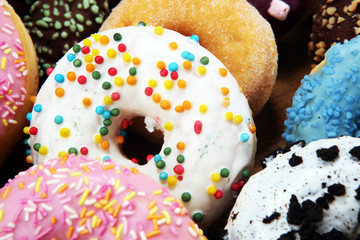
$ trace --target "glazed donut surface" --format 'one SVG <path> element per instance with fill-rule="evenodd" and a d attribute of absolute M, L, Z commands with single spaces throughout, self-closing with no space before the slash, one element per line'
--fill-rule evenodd
<path fill-rule="evenodd" d="M 237 80 L 249 102 L 250 107 L 255 115 L 259 113 L 269 98 L 276 80 L 277 70 L 277 48 L 273 32 L 270 25 L 251 4 L 245 0 L 231 1 L 230 0 L 222 1 L 212 0 L 205 3 L 201 0 L 180 0 L 174 1 L 164 0 L 123 0 L 113 9 L 111 13 L 102 25 L 100 31 L 118 27 L 137 26 L 139 22 L 143 22 L 148 25 L 159 26 L 177 31 L 186 36 L 190 36 L 196 33 L 200 38 L 200 44 L 219 58 Z"/>
<path fill-rule="evenodd" d="M 236 81 L 222 63 L 209 52 L 198 44 L 197 36 L 187 37 L 173 31 L 157 27 L 125 27 L 106 31 L 99 34 L 95 34 L 76 45 L 61 59 L 39 92 L 31 116 L 31 123 L 28 129 L 34 164 L 43 162 L 47 158 L 56 157 L 65 153 L 75 153 L 102 160 L 109 159 L 120 164 L 132 167 L 137 166 L 140 170 L 167 187 L 174 196 L 182 200 L 190 215 L 203 226 L 215 220 L 230 202 L 237 190 L 231 187 L 233 183 L 239 181 L 242 176 L 247 177 L 253 166 L 253 159 L 256 146 L 255 128 L 250 110 L 246 98 L 241 92 Z M 130 161 L 119 149 L 117 139 L 124 122 L 135 117 L 144 117 L 148 128 L 159 129 L 164 132 L 164 142 L 160 152 L 146 164 L 141 166 Z"/>
<path fill-rule="evenodd" d="M 110 162 L 95 161 L 84 157 L 76 157 L 72 155 L 49 160 L 41 164 L 33 166 L 26 171 L 20 173 L 0 190 L 0 239 L 168 239 L 206 239 L 196 224 L 190 219 L 185 208 L 163 188 L 135 168 L 131 169 L 116 165 Z"/>

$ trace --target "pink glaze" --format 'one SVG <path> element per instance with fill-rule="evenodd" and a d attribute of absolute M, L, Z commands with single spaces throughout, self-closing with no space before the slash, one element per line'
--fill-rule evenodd
<path fill-rule="evenodd" d="M 87 158 L 71 155 L 66 157 L 46 161 L 20 173 L 0 190 L 0 239 L 142 239 L 206 239 L 202 234 L 202 232 L 190 218 L 185 208 L 164 189 L 147 176 L 139 172 L 136 168 L 130 169 L 108 162 L 94 161 Z"/>
<path fill-rule="evenodd" d="M 0 0 L 0 115 L 1 119 L 0 128 L 0 138 L 9 126 L 17 123 L 14 117 L 19 107 L 20 106 L 24 105 L 24 101 L 26 92 L 25 87 L 25 78 L 27 74 L 27 70 L 25 64 L 24 54 L 22 44 L 19 37 L 19 34 L 14 23 L 11 18 L 10 14 L 4 7 L 4 2 Z"/>

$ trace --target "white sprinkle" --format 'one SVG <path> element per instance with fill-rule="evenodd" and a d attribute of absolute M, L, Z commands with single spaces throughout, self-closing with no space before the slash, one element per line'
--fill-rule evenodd
<path fill-rule="evenodd" d="M 11 30 L 15 30 L 15 28 L 9 24 L 5 24 L 3 25 Z"/>
<path fill-rule="evenodd" d="M 30 220 L 30 213 L 29 212 L 25 212 L 24 220 L 26 221 L 26 222 Z"/>
<path fill-rule="evenodd" d="M 15 52 L 10 53 L 12 54 L 13 58 L 18 59 L 19 57 L 19 55 Z M 25 64 L 26 63 L 22 64 L 25 65 Z"/>
<path fill-rule="evenodd" d="M 72 221 L 68 218 L 65 219 L 66 225 L 67 223 L 70 227 L 72 225 Z"/>
<path fill-rule="evenodd" d="M 83 231 L 84 229 L 85 231 L 85 226 L 82 226 L 78 227 L 76 231 L 79 232 Z"/>
<path fill-rule="evenodd" d="M 41 232 L 42 228 L 43 227 L 39 226 L 35 229 L 34 234 L 35 236 L 39 234 Z"/>
<path fill-rule="evenodd" d="M 8 234 L 1 237 L 0 236 L 0 240 L 4 240 L 13 239 L 13 235 L 15 234 L 12 233 L 10 233 Z"/>
<path fill-rule="evenodd" d="M 188 227 L 188 230 L 193 237 L 196 237 L 197 235 L 197 233 L 190 227 Z"/>
<path fill-rule="evenodd" d="M 14 81 L 12 75 L 8 74 L 7 73 L 7 77 L 11 84 L 14 84 Z"/>
<path fill-rule="evenodd" d="M 3 11 L 3 15 L 7 16 L 11 16 L 10 12 L 9 12 L 5 10 Z M 3 2 L 1 2 L 1 6 L 3 6 Z"/>
<path fill-rule="evenodd" d="M 28 200 L 27 203 L 28 204 L 32 207 L 35 208 L 37 208 L 37 206 L 32 200 Z"/>
<path fill-rule="evenodd" d="M 7 44 L 5 44 L 1 46 L 0 49 L 3 50 L 8 48 L 10 46 Z"/>
<path fill-rule="evenodd" d="M 48 205 L 44 203 L 41 203 L 40 206 L 46 210 L 48 211 L 52 211 L 53 209 L 53 207 Z"/>
<path fill-rule="evenodd" d="M 167 219 L 166 221 L 166 218 L 161 218 L 163 219 L 160 219 L 157 221 L 158 225 L 162 225 L 166 223 Z"/>
<path fill-rule="evenodd" d="M 46 184 L 49 185 L 55 184 L 60 182 L 60 180 L 56 179 L 52 179 L 54 180 L 48 180 L 47 179 Z"/>
<path fill-rule="evenodd" d="M 137 192 L 137 195 L 140 196 L 145 197 L 146 195 L 146 193 L 144 192 Z"/>
<path fill-rule="evenodd" d="M 92 190 L 93 195 L 97 195 L 100 190 L 101 190 L 101 186 L 99 185 L 97 185 L 93 191 Z"/>
<path fill-rule="evenodd" d="M 144 231 L 142 231 L 141 230 L 140 235 L 141 240 L 147 240 L 146 235 Z"/>
<path fill-rule="evenodd" d="M 119 187 L 115 192 L 117 194 L 119 194 L 125 190 L 127 189 L 123 186 Z"/>
<path fill-rule="evenodd" d="M 68 175 L 60 174 L 55 174 L 54 173 L 53 178 L 66 178 L 67 176 Z"/>
<path fill-rule="evenodd" d="M 137 239 L 138 238 L 135 230 L 131 230 L 130 232 L 130 236 L 134 239 Z"/>
<path fill-rule="evenodd" d="M 80 178 L 75 189 L 75 190 L 79 190 L 81 187 L 83 183 L 83 178 Z"/>
<path fill-rule="evenodd" d="M 12 35 L 12 32 L 8 29 L 4 27 L 2 27 L 1 30 L 6 33 L 10 35 Z"/>
<path fill-rule="evenodd" d="M 80 217 L 76 214 L 73 214 L 68 217 L 71 219 L 77 219 Z"/>
<path fill-rule="evenodd" d="M 86 201 L 85 199 L 84 205 L 89 206 L 90 205 L 94 205 L 96 203 L 96 199 L 87 199 Z"/>
<path fill-rule="evenodd" d="M 36 210 L 36 208 L 26 207 L 24 209 L 25 212 L 35 212 Z"/>
<path fill-rule="evenodd" d="M 77 214 L 76 210 L 72 208 L 67 205 L 65 205 L 63 206 L 64 210 L 65 210 L 70 213 L 76 215 L 77 215 Z"/>
<path fill-rule="evenodd" d="M 62 205 L 69 203 L 71 200 L 71 198 L 69 197 L 65 198 L 60 201 L 61 206 Z"/>
<path fill-rule="evenodd" d="M 26 89 L 22 87 L 21 89 L 20 89 L 22 93 L 26 95 L 27 94 L 27 90 Z"/>

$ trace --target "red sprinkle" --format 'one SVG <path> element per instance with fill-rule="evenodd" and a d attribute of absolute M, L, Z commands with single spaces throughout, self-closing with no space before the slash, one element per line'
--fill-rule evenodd
<path fill-rule="evenodd" d="M 179 181 L 182 181 L 183 180 L 183 176 L 179 176 L 177 177 Z"/>
<path fill-rule="evenodd" d="M 121 125 L 121 129 L 126 129 L 129 125 L 129 121 L 127 119 L 123 119 L 125 120 L 122 120 Z"/>
<path fill-rule="evenodd" d="M 147 155 L 146 159 L 148 162 L 154 158 L 154 155 L 148 154 L 150 155 Z"/>
<path fill-rule="evenodd" d="M 173 169 L 175 173 L 179 175 L 184 173 L 184 167 L 181 165 L 175 165 Z"/>
<path fill-rule="evenodd" d="M 178 74 L 175 70 L 174 72 L 171 72 L 170 76 L 172 80 L 177 80 L 178 78 Z"/>
<path fill-rule="evenodd" d="M 121 43 L 121 44 L 118 45 L 118 50 L 121 52 L 125 52 L 126 50 L 126 45 Z"/>
<path fill-rule="evenodd" d="M 153 92 L 153 89 L 150 87 L 146 87 L 144 93 L 145 91 L 145 95 L 147 96 L 151 96 Z"/>
<path fill-rule="evenodd" d="M 217 190 L 214 195 L 215 197 L 215 198 L 219 199 L 223 197 L 223 192 L 221 190 Z"/>
<path fill-rule="evenodd" d="M 114 101 L 116 101 L 120 99 L 120 94 L 117 92 L 113 92 L 111 95 L 111 99 Z"/>
<path fill-rule="evenodd" d="M 95 63 L 99 64 L 103 63 L 104 59 L 102 56 L 98 55 L 99 56 L 96 56 L 94 60 L 95 62 Z"/>
<path fill-rule="evenodd" d="M 81 52 L 84 54 L 86 54 L 90 53 L 90 48 L 88 46 L 84 46 L 81 48 Z"/>
<path fill-rule="evenodd" d="M 202 122 L 198 120 L 196 120 L 194 124 L 194 130 L 196 134 L 200 134 L 202 130 Z"/>
<path fill-rule="evenodd" d="M 83 155 L 87 155 L 88 153 L 88 149 L 86 147 L 82 147 L 80 150 L 80 153 Z"/>
<path fill-rule="evenodd" d="M 138 163 L 138 160 L 136 158 L 132 158 L 131 161 L 136 164 Z"/>
<path fill-rule="evenodd" d="M 79 85 L 80 84 L 85 84 L 87 79 L 86 78 L 84 75 L 80 75 L 78 78 Z"/>
<path fill-rule="evenodd" d="M 35 127 L 31 127 L 29 130 L 30 135 L 36 135 L 38 133 L 38 129 Z"/>
<path fill-rule="evenodd" d="M 132 126 L 134 122 L 133 119 L 129 119 L 128 122 L 129 126 Z"/>
<path fill-rule="evenodd" d="M 164 69 L 162 69 L 161 71 L 160 69 L 160 74 L 162 77 L 166 77 L 168 74 L 168 70 Z"/>
<path fill-rule="evenodd" d="M 52 72 L 54 69 L 53 67 L 49 67 L 48 69 L 47 67 L 46 73 L 48 77 Z"/>
<path fill-rule="evenodd" d="M 113 67 L 110 67 L 108 70 L 108 74 L 111 76 L 115 76 L 117 73 L 117 69 Z"/>

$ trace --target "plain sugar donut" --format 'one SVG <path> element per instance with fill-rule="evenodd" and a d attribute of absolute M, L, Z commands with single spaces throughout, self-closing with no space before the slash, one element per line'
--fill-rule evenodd
<path fill-rule="evenodd" d="M 235 79 L 220 61 L 197 42 L 197 36 L 186 37 L 174 31 L 156 27 L 126 27 L 95 34 L 76 45 L 61 59 L 39 92 L 31 116 L 30 127 L 26 130 L 30 135 L 30 143 L 34 164 L 41 163 L 46 159 L 67 153 L 75 153 L 102 160 L 110 159 L 117 163 L 131 167 L 136 167 L 163 185 L 168 187 L 172 195 L 182 200 L 194 220 L 205 226 L 218 218 L 232 200 L 238 189 L 235 184 L 247 177 L 253 166 L 253 159 L 256 145 L 255 128 L 250 109 L 246 98 L 241 92 Z M 161 151 L 145 165 L 136 165 L 124 156 L 118 147 L 119 132 L 126 121 L 135 117 L 145 117 L 148 128 L 154 127 L 164 132 L 164 141 Z"/>
<path fill-rule="evenodd" d="M 239 0 L 235 1 L 227 0 L 220 1 L 216 0 L 207 1 L 197 0 L 179 0 L 175 1 L 163 0 L 122 0 L 112 11 L 99 30 L 101 31 L 113 28 L 138 25 L 139 22 L 144 22 L 148 25 L 159 26 L 177 31 L 186 36 L 190 36 L 196 34 L 200 39 L 200 44 L 219 58 L 237 80 L 249 102 L 250 107 L 255 115 L 259 113 L 269 98 L 275 82 L 277 73 L 277 48 L 273 32 L 270 25 L 251 4 L 244 0 Z"/>

